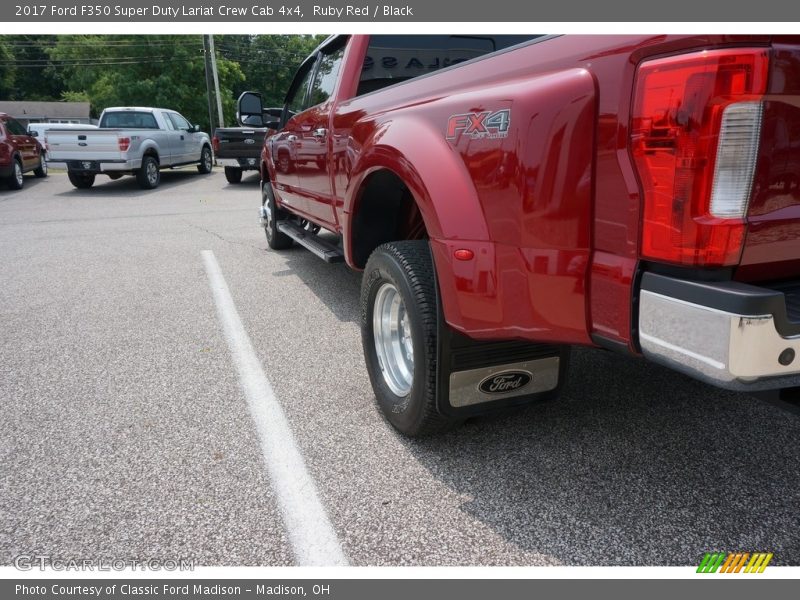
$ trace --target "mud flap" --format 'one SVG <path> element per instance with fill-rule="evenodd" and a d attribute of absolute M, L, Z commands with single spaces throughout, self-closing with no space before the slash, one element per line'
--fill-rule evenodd
<path fill-rule="evenodd" d="M 450 418 L 463 418 L 556 397 L 566 377 L 570 353 L 570 347 L 517 341 L 479 341 L 473 340 L 451 329 L 440 314 L 439 323 L 437 357 L 437 408 L 440 413 Z"/>

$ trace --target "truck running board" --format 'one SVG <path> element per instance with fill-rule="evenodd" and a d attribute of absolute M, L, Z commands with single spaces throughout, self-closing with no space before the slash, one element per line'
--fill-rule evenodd
<path fill-rule="evenodd" d="M 292 221 L 285 220 L 277 222 L 277 229 L 294 240 L 296 242 L 327 262 L 332 263 L 341 262 L 345 259 L 342 250 L 336 246 L 314 234 Z"/>

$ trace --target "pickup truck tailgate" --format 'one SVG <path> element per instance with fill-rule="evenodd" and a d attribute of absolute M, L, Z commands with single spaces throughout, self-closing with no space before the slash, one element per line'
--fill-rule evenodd
<path fill-rule="evenodd" d="M 800 43 L 794 44 L 773 44 L 768 92 L 764 99 L 759 152 L 747 218 L 748 226 L 741 262 L 735 279 L 746 282 L 794 279 L 800 277 Z"/>
<path fill-rule="evenodd" d="M 265 130 L 255 129 L 247 129 L 232 128 L 228 129 L 219 129 L 214 133 L 218 140 L 218 144 L 217 158 L 259 158 L 265 134 Z"/>
<path fill-rule="evenodd" d="M 49 160 L 56 161 L 81 160 L 91 156 L 92 160 L 98 161 L 109 160 L 119 160 L 124 158 L 119 146 L 119 137 L 125 137 L 124 131 L 116 129 L 91 129 L 83 130 L 74 129 L 67 131 L 52 131 L 47 133 L 46 140 Z"/>

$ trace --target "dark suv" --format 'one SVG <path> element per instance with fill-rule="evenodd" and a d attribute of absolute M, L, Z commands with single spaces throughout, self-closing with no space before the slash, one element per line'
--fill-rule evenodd
<path fill-rule="evenodd" d="M 27 132 L 26 128 L 17 121 L 5 113 L 0 113 L 0 179 L 5 180 L 10 188 L 17 190 L 22 188 L 24 181 L 23 174 L 32 170 L 37 177 L 47 177 L 47 165 L 45 159 L 45 152 L 39 142 Z"/>

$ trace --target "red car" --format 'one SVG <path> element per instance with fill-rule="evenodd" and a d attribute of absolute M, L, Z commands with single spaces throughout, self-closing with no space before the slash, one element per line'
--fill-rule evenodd
<path fill-rule="evenodd" d="M 23 174 L 32 170 L 37 177 L 47 177 L 47 165 L 45 159 L 45 152 L 39 142 L 31 136 L 23 125 L 5 113 L 0 113 L 0 179 L 5 180 L 11 189 L 18 190 L 22 188 L 24 183 Z"/>

